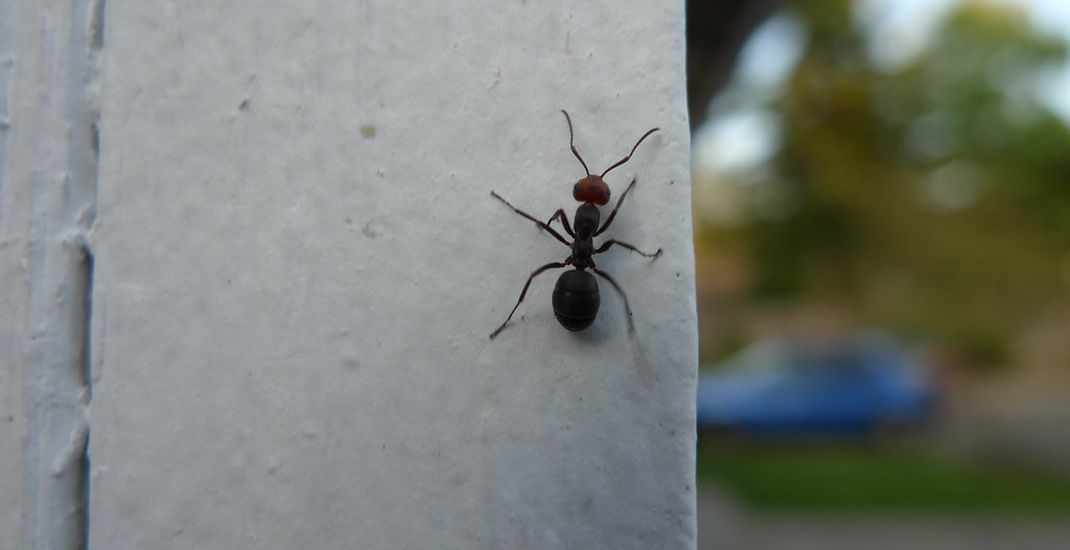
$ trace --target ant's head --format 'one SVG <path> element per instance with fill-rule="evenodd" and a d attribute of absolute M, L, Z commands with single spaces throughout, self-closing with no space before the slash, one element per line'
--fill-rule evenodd
<path fill-rule="evenodd" d="M 572 122 L 567 112 L 562 110 L 568 124 L 570 135 L 570 148 L 585 170 L 587 175 L 575 184 L 573 190 L 573 195 L 576 200 L 586 203 L 591 203 L 601 206 L 606 205 L 610 198 L 610 191 L 608 186 L 602 178 L 610 171 L 628 161 L 639 145 L 647 137 L 659 129 L 657 128 L 651 129 L 641 136 L 628 155 L 608 168 L 600 175 L 592 175 L 574 145 Z"/>
<path fill-rule="evenodd" d="M 610 199 L 610 190 L 608 186 L 600 176 L 593 175 L 589 175 L 579 180 L 574 186 L 573 191 L 573 198 L 581 202 L 590 202 L 600 206 L 606 205 Z"/>

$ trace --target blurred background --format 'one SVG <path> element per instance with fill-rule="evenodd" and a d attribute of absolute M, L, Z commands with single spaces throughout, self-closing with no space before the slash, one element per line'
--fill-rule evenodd
<path fill-rule="evenodd" d="M 1070 3 L 1063 0 L 693 0 L 688 3 L 689 97 L 693 132 L 694 206 L 701 343 L 698 403 L 700 548 L 773 550 L 779 548 L 1070 548 Z"/>

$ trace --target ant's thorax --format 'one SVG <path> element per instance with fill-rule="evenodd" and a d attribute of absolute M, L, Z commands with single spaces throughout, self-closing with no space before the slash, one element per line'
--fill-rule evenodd
<path fill-rule="evenodd" d="M 593 238 L 600 222 L 600 212 L 597 206 L 590 202 L 586 202 L 578 207 L 574 217 L 573 224 L 577 239 L 589 239 Z"/>

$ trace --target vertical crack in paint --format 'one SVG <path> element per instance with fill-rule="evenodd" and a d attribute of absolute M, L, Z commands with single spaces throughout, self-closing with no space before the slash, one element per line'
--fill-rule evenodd
<path fill-rule="evenodd" d="M 87 119 L 91 168 L 86 172 L 90 181 L 86 183 L 90 188 L 91 204 L 82 223 L 86 232 L 91 231 L 96 218 L 100 152 L 100 132 L 99 128 L 100 110 L 99 92 L 100 88 L 100 57 L 104 44 L 105 14 L 106 0 L 89 0 L 87 22 L 85 29 L 88 48 L 88 62 L 84 97 L 87 104 Z M 83 240 L 82 253 L 83 298 L 82 303 L 83 320 L 81 359 L 82 377 L 85 389 L 85 407 L 89 407 L 92 397 L 92 327 L 95 257 L 87 237 Z M 80 486 L 81 526 L 81 541 L 80 550 L 87 550 L 89 546 L 91 472 L 90 442 L 91 430 L 87 419 L 86 434 L 82 448 L 80 469 L 82 477 Z"/>
<path fill-rule="evenodd" d="M 92 375 L 91 371 L 92 357 L 91 341 L 93 291 L 95 258 L 89 246 L 82 246 L 83 255 L 81 269 L 83 298 L 82 303 L 83 325 L 81 333 L 82 338 L 80 355 L 83 381 L 85 389 L 84 406 L 88 408 L 92 395 Z M 81 543 L 78 550 L 85 550 L 89 548 L 90 488 L 91 465 L 89 451 L 90 428 L 87 415 L 85 422 L 85 434 L 80 451 L 78 470 L 81 477 L 79 485 L 79 502 L 81 513 L 80 537 Z"/>

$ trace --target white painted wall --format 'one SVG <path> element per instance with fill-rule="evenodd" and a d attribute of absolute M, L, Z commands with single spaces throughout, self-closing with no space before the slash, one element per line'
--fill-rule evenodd
<path fill-rule="evenodd" d="M 92 86 L 96 56 L 96 2 L 77 0 L 64 2 L 0 2 L 0 547 L 7 549 L 76 549 L 85 539 L 85 465 L 83 460 L 87 427 L 88 302 L 91 261 L 86 253 L 85 236 L 93 221 L 96 186 L 96 151 L 92 139 L 96 111 Z"/>
<path fill-rule="evenodd" d="M 109 0 L 104 25 L 97 214 L 89 242 L 93 250 L 90 548 L 614 548 L 694 548 L 693 393 L 697 357 L 684 70 L 683 2 L 301 1 L 265 5 L 260 2 L 143 2 Z M 561 107 L 573 114 L 578 149 L 598 172 L 624 155 L 645 129 L 661 126 L 608 181 L 618 195 L 634 174 L 640 180 L 607 235 L 665 253 L 653 263 L 619 249 L 599 257 L 599 265 L 624 285 L 634 309 L 638 336 L 628 339 L 620 299 L 605 284 L 600 318 L 586 333 L 570 334 L 554 321 L 549 299 L 556 273 L 537 278 L 513 325 L 492 342 L 486 337 L 508 313 L 533 268 L 566 257 L 568 250 L 489 197 L 492 189 L 539 216 L 576 208 L 569 191 L 583 170 L 570 154 Z M 9 466 L 0 465 L 0 489 L 20 481 Z M 5 442 L 0 458 L 19 453 Z"/>

